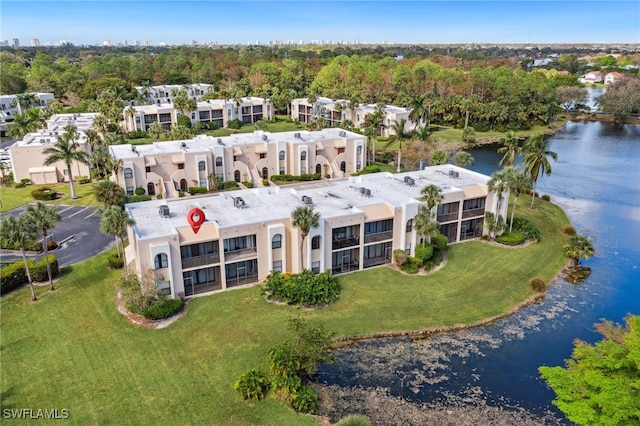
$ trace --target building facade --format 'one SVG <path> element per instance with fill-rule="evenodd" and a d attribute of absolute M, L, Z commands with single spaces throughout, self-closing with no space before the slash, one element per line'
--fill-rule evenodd
<path fill-rule="evenodd" d="M 61 161 L 48 166 L 44 166 L 46 157 L 44 150 L 57 144 L 58 137 L 62 135 L 66 126 L 73 125 L 78 129 L 78 137 L 79 149 L 90 154 L 90 148 L 87 143 L 84 130 L 91 128 L 95 117 L 98 113 L 87 113 L 83 114 L 55 114 L 46 123 L 46 128 L 34 133 L 27 134 L 22 140 L 16 142 L 8 148 L 14 180 L 19 183 L 22 179 L 29 178 L 33 184 L 51 184 L 59 182 L 68 182 L 69 178 L 66 164 Z M 72 173 L 75 178 L 82 176 L 90 176 L 90 166 L 73 161 L 72 166 Z"/>
<path fill-rule="evenodd" d="M 238 120 L 243 124 L 252 124 L 262 119 L 269 120 L 273 118 L 274 111 L 270 100 L 256 97 L 247 97 L 236 100 L 217 100 L 197 101 L 196 110 L 188 112 L 189 117 L 193 126 L 204 124 L 214 123 L 218 129 L 226 127 L 230 120 Z M 139 130 L 147 131 L 153 122 L 157 122 L 166 130 L 170 130 L 177 122 L 177 116 L 183 114 L 170 103 L 153 103 L 155 104 L 127 107 L 123 113 L 124 130 L 129 131 Z"/>
<path fill-rule="evenodd" d="M 165 198 L 176 197 L 178 189 L 185 192 L 192 186 L 211 188 L 210 176 L 217 176 L 221 181 L 251 182 L 257 186 L 262 186 L 262 179 L 268 179 L 274 175 L 285 174 L 297 175 L 318 173 L 324 176 L 341 177 L 358 172 L 365 166 L 366 141 L 364 136 L 339 129 L 326 129 L 314 132 L 307 131 L 272 133 L 259 131 L 249 134 L 240 134 L 219 138 L 201 135 L 189 140 L 160 142 L 135 146 L 127 144 L 109 146 L 110 155 L 123 164 L 115 179 L 130 195 L 140 186 L 150 195 L 161 195 Z"/>
<path fill-rule="evenodd" d="M 485 211 L 498 212 L 498 197 L 486 188 L 490 177 L 451 165 L 429 167 L 421 171 L 400 174 L 380 173 L 289 187 L 274 186 L 236 191 L 211 196 L 152 201 L 125 205 L 126 211 L 136 223 L 128 229 L 129 244 L 126 250 L 127 267 L 141 275 L 153 270 L 157 287 L 178 298 L 254 284 L 264 279 L 272 271 L 297 272 L 307 268 L 317 272 L 331 270 L 335 275 L 391 263 L 393 250 L 402 249 L 413 255 L 421 237 L 412 224 L 421 206 L 420 189 L 433 183 L 442 189 L 443 201 L 434 209 L 443 232 L 453 244 L 482 236 Z M 292 226 L 291 214 L 296 207 L 310 205 L 321 215 L 318 224 L 303 241 L 298 229 Z M 499 214 L 506 216 L 507 203 L 502 203 Z"/>
<path fill-rule="evenodd" d="M 41 108 L 50 105 L 48 104 L 54 100 L 54 93 L 26 93 L 26 95 L 32 96 L 34 103 L 28 102 L 28 105 L 20 101 L 20 95 L 13 94 L 9 95 L 0 95 L 0 130 L 3 136 L 7 129 L 7 124 L 12 121 L 14 116 L 18 114 L 23 114 L 25 110 L 31 107 Z"/>
<path fill-rule="evenodd" d="M 138 86 L 134 87 L 149 104 L 168 104 L 172 103 L 175 91 L 180 90 L 185 91 L 188 97 L 196 101 L 202 101 L 203 96 L 214 91 L 214 86 L 211 84 L 195 83 L 197 84 L 177 85 Z"/>

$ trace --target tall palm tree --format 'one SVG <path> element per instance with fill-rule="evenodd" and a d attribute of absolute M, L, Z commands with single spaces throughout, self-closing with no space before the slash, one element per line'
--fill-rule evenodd
<path fill-rule="evenodd" d="M 126 195 L 122 187 L 119 186 L 116 182 L 109 180 L 103 180 L 94 185 L 94 195 L 97 201 L 103 204 L 107 208 L 114 206 L 123 206 L 125 201 Z"/>
<path fill-rule="evenodd" d="M 300 260 L 301 271 L 304 270 L 304 266 L 305 240 L 311 229 L 319 225 L 320 214 L 314 211 L 313 207 L 308 205 L 298 207 L 293 211 L 291 216 L 292 220 L 292 226 L 293 226 L 299 229 L 301 236 L 301 262 Z"/>
<path fill-rule="evenodd" d="M 429 115 L 426 103 L 427 99 L 426 95 L 419 95 L 412 99 L 411 100 L 410 105 L 411 111 L 408 116 L 411 121 L 415 123 L 414 131 L 418 128 L 418 127 Z"/>
<path fill-rule="evenodd" d="M 468 166 L 472 165 L 475 161 L 472 155 L 467 152 L 463 151 L 459 151 L 454 155 L 453 160 L 454 164 L 460 167 L 466 168 Z"/>
<path fill-rule="evenodd" d="M 531 182 L 527 176 L 522 170 L 516 168 L 508 167 L 505 169 L 507 176 L 507 180 L 510 192 L 514 195 L 513 203 L 510 221 L 509 231 L 511 232 L 513 227 L 513 223 L 517 200 L 521 193 L 531 190 Z"/>
<path fill-rule="evenodd" d="M 88 165 L 90 165 L 90 157 L 86 152 L 80 150 L 80 146 L 76 139 L 79 137 L 76 126 L 72 125 L 67 125 L 63 134 L 58 140 L 56 145 L 46 148 L 43 152 L 46 157 L 43 163 L 45 165 L 50 165 L 60 161 L 64 162 L 67 168 L 68 175 L 72 199 L 77 199 L 73 182 L 73 176 L 71 166 L 74 161 Z"/>
<path fill-rule="evenodd" d="M 50 286 L 50 290 L 55 290 L 53 285 L 51 267 L 48 255 L 48 248 L 47 241 L 48 231 L 55 227 L 56 223 L 61 220 L 61 216 L 55 206 L 49 206 L 40 201 L 33 205 L 29 205 L 26 210 L 26 220 L 29 224 L 42 233 L 44 255 L 46 262 L 48 275 Z"/>
<path fill-rule="evenodd" d="M 4 238 L 11 242 L 16 246 L 20 248 L 20 250 L 24 264 L 27 277 L 31 292 L 32 301 L 38 300 L 37 299 L 29 266 L 24 249 L 28 241 L 36 237 L 35 227 L 28 221 L 25 215 L 17 217 L 8 214 L 0 223 L 0 230 Z"/>
<path fill-rule="evenodd" d="M 39 105 L 39 99 L 35 93 L 24 93 L 16 95 L 12 103 L 13 106 L 17 107 L 19 114 L 21 114 L 28 109 Z"/>
<path fill-rule="evenodd" d="M 165 133 L 166 133 L 166 131 L 159 122 L 154 122 L 149 125 L 149 126 L 147 131 L 150 136 L 155 138 L 156 140 L 160 139 L 160 136 Z"/>
<path fill-rule="evenodd" d="M 434 184 L 430 184 L 422 188 L 420 192 L 421 195 L 420 200 L 426 203 L 429 214 L 429 219 L 431 220 L 435 219 L 434 208 L 438 205 L 443 201 L 443 197 L 441 188 Z M 429 241 L 430 243 L 430 236 Z"/>
<path fill-rule="evenodd" d="M 433 220 L 432 214 L 429 208 L 422 205 L 419 211 L 414 218 L 414 226 L 418 234 L 424 236 L 426 240 L 426 243 L 430 243 L 432 236 L 436 235 L 439 230 L 440 225 L 437 221 Z"/>
<path fill-rule="evenodd" d="M 401 171 L 402 147 L 403 140 L 407 138 L 407 134 L 405 128 L 407 120 L 403 118 L 395 121 L 393 125 L 393 128 L 399 143 L 398 155 L 397 160 L 397 172 Z M 386 150 L 386 145 L 385 148 Z"/>
<path fill-rule="evenodd" d="M 123 136 L 120 132 L 107 132 L 104 136 L 104 141 L 106 145 L 117 145 L 124 144 L 125 140 Z"/>
<path fill-rule="evenodd" d="M 103 141 L 101 136 L 96 130 L 92 129 L 86 129 L 84 131 L 87 143 L 92 149 L 98 146 L 102 145 Z"/>
<path fill-rule="evenodd" d="M 123 235 L 127 231 L 127 227 L 135 224 L 135 221 L 129 217 L 125 210 L 118 206 L 109 206 L 111 207 L 101 208 L 98 211 L 101 216 L 100 230 L 106 235 L 111 235 L 115 236 L 116 243 L 117 255 L 120 259 L 122 252 L 122 256 L 125 272 L 127 267 L 124 250 L 124 242 Z"/>
<path fill-rule="evenodd" d="M 499 166 L 513 166 L 515 159 L 515 155 L 519 148 L 519 143 L 517 137 L 513 131 L 508 131 L 504 137 L 501 141 L 502 147 L 498 148 L 497 152 L 504 154 L 502 158 L 499 162 Z"/>
<path fill-rule="evenodd" d="M 509 191 L 509 173 L 508 169 L 503 169 L 493 173 L 490 179 L 487 184 L 488 190 L 497 194 L 498 198 L 497 209 L 497 220 L 501 217 L 500 213 L 502 208 L 502 202 L 504 198 L 503 193 Z"/>
<path fill-rule="evenodd" d="M 93 121 L 93 128 L 98 132 L 103 135 L 105 135 L 108 130 L 109 126 L 109 122 L 108 118 L 104 115 L 103 114 L 99 114 L 97 115 L 96 115 Z"/>
<path fill-rule="evenodd" d="M 372 142 L 372 157 L 371 162 L 375 164 L 375 158 L 377 138 L 379 129 L 384 128 L 383 117 L 381 111 L 377 110 L 373 113 L 371 113 L 366 115 L 364 121 L 361 126 L 364 128 L 365 134 Z"/>
<path fill-rule="evenodd" d="M 526 141 L 520 151 L 525 154 L 522 161 L 525 166 L 525 170 L 532 182 L 532 199 L 530 208 L 534 209 L 534 204 L 536 193 L 536 187 L 537 181 L 541 174 L 551 175 L 552 169 L 551 164 L 549 161 L 549 157 L 557 162 L 557 153 L 549 149 L 549 142 L 543 135 L 539 135 L 530 138 Z"/>
<path fill-rule="evenodd" d="M 587 236 L 581 235 L 576 235 L 571 237 L 570 241 L 563 246 L 564 253 L 573 260 L 574 266 L 580 265 L 580 258 L 587 260 L 595 253 L 595 248 L 591 240 Z"/>
<path fill-rule="evenodd" d="M 7 135 L 17 140 L 25 136 L 26 134 L 34 132 L 38 130 L 42 123 L 38 111 L 34 108 L 26 110 L 23 114 L 17 114 L 13 116 L 13 121 L 8 124 Z"/>

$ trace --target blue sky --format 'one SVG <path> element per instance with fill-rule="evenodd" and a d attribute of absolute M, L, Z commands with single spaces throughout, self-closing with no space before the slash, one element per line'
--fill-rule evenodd
<path fill-rule="evenodd" d="M 280 1 L 175 1 L 169 0 L 137 1 L 55 1 L 1 0 L 0 5 L 0 39 L 10 40 L 17 37 L 22 45 L 29 45 L 31 38 L 38 38 L 42 44 L 66 40 L 75 44 L 101 44 L 104 39 L 113 43 L 149 40 L 151 44 L 186 44 L 193 40 L 200 42 L 218 41 L 220 45 L 275 40 L 289 41 L 336 40 L 378 43 L 590 43 L 640 43 L 640 1 L 564 1 L 560 0 L 516 1 Z"/>

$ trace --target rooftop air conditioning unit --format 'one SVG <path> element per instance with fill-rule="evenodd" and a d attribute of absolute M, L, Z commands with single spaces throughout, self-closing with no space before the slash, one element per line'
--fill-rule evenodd
<path fill-rule="evenodd" d="M 372 197 L 371 196 L 371 189 L 367 189 L 369 188 L 365 189 L 365 193 L 364 195 L 368 198 Z"/>
<path fill-rule="evenodd" d="M 170 213 L 169 206 L 167 205 L 160 205 L 159 208 L 159 213 L 161 217 L 170 217 Z"/>
<path fill-rule="evenodd" d="M 234 206 L 241 209 L 245 208 L 245 201 L 240 197 L 235 197 L 234 200 Z"/>
<path fill-rule="evenodd" d="M 185 148 L 186 150 L 187 144 L 186 146 L 186 142 L 183 141 L 181 144 L 182 148 Z"/>
<path fill-rule="evenodd" d="M 364 195 L 366 191 L 366 188 L 364 187 L 360 187 L 359 189 L 360 195 Z"/>
<path fill-rule="evenodd" d="M 340 137 L 346 137 L 346 132 L 344 131 L 340 131 L 339 134 Z"/>
<path fill-rule="evenodd" d="M 264 141 L 268 141 L 268 136 L 263 134 L 262 136 L 262 140 Z"/>
<path fill-rule="evenodd" d="M 307 205 L 312 205 L 313 203 L 312 198 L 308 196 L 304 195 L 303 194 L 302 199 L 303 203 Z"/>
<path fill-rule="evenodd" d="M 294 137 L 297 138 L 301 138 L 301 134 L 299 132 L 295 132 L 297 133 L 294 133 Z"/>
<path fill-rule="evenodd" d="M 406 184 L 412 187 L 415 186 L 415 180 L 413 178 L 409 177 L 408 177 L 406 181 Z"/>

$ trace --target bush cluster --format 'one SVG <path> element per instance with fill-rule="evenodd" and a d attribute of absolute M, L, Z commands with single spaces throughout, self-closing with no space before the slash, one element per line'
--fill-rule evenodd
<path fill-rule="evenodd" d="M 141 130 L 136 130 L 128 132 L 125 134 L 125 138 L 129 140 L 138 139 L 148 138 L 149 137 L 148 132 Z"/>
<path fill-rule="evenodd" d="M 192 187 L 188 187 L 188 191 L 191 195 L 198 194 L 204 194 L 208 192 L 207 188 L 206 187 L 194 186 L 190 186 Z"/>
<path fill-rule="evenodd" d="M 41 201 L 47 201 L 54 200 L 58 197 L 56 191 L 48 187 L 41 187 L 36 189 L 31 192 L 31 196 L 35 199 Z"/>
<path fill-rule="evenodd" d="M 418 272 L 420 267 L 422 264 L 422 260 L 416 257 L 408 256 L 406 262 L 401 266 L 401 270 L 409 274 L 414 274 Z"/>
<path fill-rule="evenodd" d="M 151 196 L 147 195 L 130 195 L 126 197 L 125 202 L 126 203 L 133 203 L 151 200 Z M 158 197 L 160 197 L 159 194 Z"/>
<path fill-rule="evenodd" d="M 28 282 L 25 266 L 23 261 L 18 261 L 0 270 L 0 294 L 4 294 Z M 46 261 L 44 257 L 36 263 L 32 258 L 27 261 L 32 279 L 32 281 L 37 282 L 48 281 L 48 275 Z M 55 255 L 49 255 L 49 260 L 51 267 L 52 277 L 58 276 L 59 271 L 59 267 L 57 259 Z"/>
<path fill-rule="evenodd" d="M 340 291 L 340 286 L 338 282 L 329 271 L 317 274 L 309 270 L 306 270 L 299 274 L 284 274 L 272 271 L 267 278 L 263 290 L 269 299 L 274 300 L 281 300 L 291 305 L 308 306 L 317 306 L 333 302 L 338 298 Z"/>
<path fill-rule="evenodd" d="M 139 196 L 144 195 L 145 195 L 146 192 L 144 188 L 140 187 L 137 187 L 134 191 L 135 195 Z"/>
<path fill-rule="evenodd" d="M 539 242 L 541 237 L 540 231 L 527 220 L 522 218 L 515 217 L 513 221 L 513 230 L 521 232 L 525 235 L 526 239 L 536 241 L 534 242 Z"/>
<path fill-rule="evenodd" d="M 353 175 L 359 175 L 377 173 L 381 171 L 381 170 L 380 166 L 373 164 L 374 165 L 369 165 L 364 167 L 361 171 Z"/>
<path fill-rule="evenodd" d="M 129 311 L 141 315 L 150 320 L 155 320 L 167 318 L 174 315 L 180 311 L 184 304 L 183 299 L 167 299 L 167 295 L 156 289 L 155 284 L 149 276 L 144 276 L 141 281 L 136 274 L 126 274 L 120 280 L 120 288 L 123 300 L 126 307 Z"/>
<path fill-rule="evenodd" d="M 244 184 L 242 185 L 244 185 L 248 188 L 252 188 L 254 187 L 254 183 L 250 181 L 246 181 L 242 183 Z"/>
<path fill-rule="evenodd" d="M 142 315 L 146 318 L 152 320 L 157 320 L 167 318 L 179 313 L 185 303 L 180 299 L 163 299 L 151 304 L 143 311 Z"/>
<path fill-rule="evenodd" d="M 122 269 L 124 266 L 124 262 L 123 258 L 117 256 L 117 254 L 112 254 L 108 256 L 107 261 L 107 265 L 109 269 Z"/>
<path fill-rule="evenodd" d="M 562 233 L 563 234 L 569 236 L 575 236 L 577 233 L 576 228 L 571 225 L 564 225 L 561 231 Z"/>
<path fill-rule="evenodd" d="M 234 388 L 241 396 L 244 400 L 260 400 L 264 398 L 271 387 L 270 379 L 268 377 L 266 373 L 252 369 L 241 374 L 239 378 L 234 384 Z"/>
<path fill-rule="evenodd" d="M 235 120 L 229 120 L 227 123 L 227 128 L 232 129 L 236 129 L 236 130 L 241 128 L 243 124 L 241 120 L 237 119 L 233 119 Z"/>
<path fill-rule="evenodd" d="M 322 178 L 322 174 L 302 174 L 298 176 L 294 175 L 286 174 L 281 174 L 277 175 L 272 175 L 271 180 L 275 182 L 278 181 L 308 181 L 319 180 Z"/>
<path fill-rule="evenodd" d="M 25 251 L 30 251 L 39 252 L 43 251 L 42 245 L 36 238 L 25 241 L 25 246 L 23 247 Z M 13 241 L 8 241 L 6 238 L 0 237 L 0 246 L 2 249 L 13 250 L 20 250 L 20 247 L 16 245 Z"/>
<path fill-rule="evenodd" d="M 235 188 L 239 188 L 239 186 L 237 182 L 233 180 L 229 181 L 226 181 L 218 183 L 218 189 L 221 190 Z"/>
<path fill-rule="evenodd" d="M 546 289 L 546 283 L 542 278 L 538 277 L 532 277 L 529 282 L 532 289 L 537 292 L 540 293 L 544 292 Z"/>
<path fill-rule="evenodd" d="M 447 249 L 448 240 L 446 236 L 439 234 L 431 237 L 431 243 L 425 243 L 417 245 L 415 249 L 415 257 L 410 256 L 403 250 L 398 249 L 393 251 L 394 262 L 406 273 L 413 274 L 418 272 L 421 267 L 428 271 L 441 263 L 444 258 L 444 254 Z"/>
<path fill-rule="evenodd" d="M 91 180 L 90 177 L 86 176 L 81 176 L 77 178 L 77 182 L 82 185 L 85 184 L 90 183 Z"/>
<path fill-rule="evenodd" d="M 526 239 L 525 234 L 519 231 L 512 231 L 510 232 L 506 232 L 496 238 L 496 241 L 502 244 L 512 246 L 516 246 L 524 243 Z"/>

